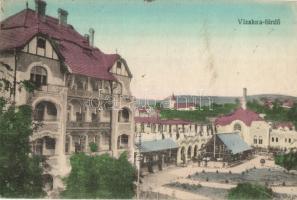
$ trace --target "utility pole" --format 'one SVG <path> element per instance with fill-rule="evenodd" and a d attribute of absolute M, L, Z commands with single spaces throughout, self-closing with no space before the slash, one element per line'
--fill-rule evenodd
<path fill-rule="evenodd" d="M 137 183 L 137 199 L 140 199 L 140 178 L 141 162 L 141 132 L 140 132 L 137 134 L 138 138 L 138 147 L 137 145 L 138 150 L 137 154 L 139 155 L 137 155 L 138 167 Z"/>
<path fill-rule="evenodd" d="M 215 156 L 216 152 L 215 153 L 216 149 L 216 134 L 212 135 L 214 136 L 214 154 L 213 155 L 215 160 Z"/>

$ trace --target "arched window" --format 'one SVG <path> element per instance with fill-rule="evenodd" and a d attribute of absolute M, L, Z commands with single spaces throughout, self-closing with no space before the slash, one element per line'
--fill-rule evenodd
<path fill-rule="evenodd" d="M 37 46 L 38 48 L 42 48 L 45 49 L 46 45 L 46 40 L 42 38 L 38 38 L 37 42 Z"/>
<path fill-rule="evenodd" d="M 189 158 L 191 158 L 191 154 L 192 148 L 191 146 L 188 147 L 187 156 Z"/>
<path fill-rule="evenodd" d="M 53 121 L 57 120 L 57 110 L 55 104 L 52 103 L 47 101 L 43 101 L 39 103 L 38 103 L 35 108 L 34 116 L 34 120 L 41 121 Z"/>
<path fill-rule="evenodd" d="M 233 130 L 236 131 L 241 131 L 241 125 L 238 123 L 237 122 L 234 126 Z"/>
<path fill-rule="evenodd" d="M 123 108 L 123 109 L 119 111 L 118 120 L 120 122 L 129 122 L 130 118 L 129 110 L 127 108 Z"/>
<path fill-rule="evenodd" d="M 30 81 L 34 82 L 36 86 L 36 87 L 40 87 L 40 86 L 48 84 L 47 83 L 47 73 L 46 69 L 40 66 L 34 66 L 31 71 L 30 76 Z"/>

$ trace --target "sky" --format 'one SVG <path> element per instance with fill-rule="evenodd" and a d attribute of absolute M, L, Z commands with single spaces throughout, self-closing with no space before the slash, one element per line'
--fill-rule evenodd
<path fill-rule="evenodd" d="M 289 1 L 232 1 L 164 0 L 156 0 L 149 3 L 142 0 L 47 0 L 46 14 L 57 17 L 57 9 L 62 8 L 68 11 L 68 23 L 72 24 L 76 30 L 82 34 L 88 33 L 90 27 L 95 28 L 95 45 L 106 53 L 118 53 L 126 60 L 133 75 L 131 86 L 132 94 L 139 98 L 154 98 L 161 99 L 172 94 L 205 95 L 238 96 L 242 94 L 242 88 L 246 87 L 249 94 L 256 94 L 271 93 L 297 96 L 297 2 Z M 25 8 L 26 0 L 2 0 L 1 20 Z M 252 20 L 279 19 L 281 25 L 243 25 L 238 23 L 240 19 Z M 29 7 L 34 9 L 34 0 L 28 0 Z"/>

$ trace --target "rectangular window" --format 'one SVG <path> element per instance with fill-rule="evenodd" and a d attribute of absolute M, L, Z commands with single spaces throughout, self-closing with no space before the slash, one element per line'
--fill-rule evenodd
<path fill-rule="evenodd" d="M 55 139 L 49 138 L 47 138 L 45 143 L 46 145 L 46 149 L 55 149 Z"/>
<path fill-rule="evenodd" d="M 272 142 L 274 142 L 274 137 L 272 137 Z"/>
<path fill-rule="evenodd" d="M 257 144 L 257 140 L 258 139 L 254 138 L 254 144 Z"/>
<path fill-rule="evenodd" d="M 259 139 L 259 144 L 262 144 L 262 139 Z"/>
<path fill-rule="evenodd" d="M 290 137 L 288 141 L 289 141 L 290 144 L 291 142 L 291 138 Z"/>
<path fill-rule="evenodd" d="M 144 124 L 141 124 L 141 132 L 144 132 Z"/>
<path fill-rule="evenodd" d="M 276 142 L 278 142 L 278 138 L 276 136 Z"/>

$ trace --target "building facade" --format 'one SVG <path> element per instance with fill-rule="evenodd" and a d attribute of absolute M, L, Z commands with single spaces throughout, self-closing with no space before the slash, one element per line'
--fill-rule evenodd
<path fill-rule="evenodd" d="M 158 117 L 135 117 L 135 132 L 139 137 L 141 134 L 141 141 L 147 146 L 151 146 L 151 150 L 146 149 L 145 154 L 146 152 L 147 157 L 144 155 L 142 158 L 142 166 L 148 166 L 149 168 L 147 161 L 152 160 L 156 163 L 164 163 L 164 159 L 166 164 L 176 164 L 178 165 L 183 163 L 185 164 L 197 158 L 200 150 L 208 141 L 215 133 L 215 128 L 213 123 L 195 123 L 190 121 L 169 119 L 165 120 Z M 135 143 L 138 143 L 139 138 L 135 137 Z M 176 145 L 171 145 L 172 141 Z M 157 150 L 154 150 L 154 146 L 156 146 Z M 163 143 L 159 142 L 165 140 Z M 160 161 L 161 158 L 163 161 Z"/>
<path fill-rule="evenodd" d="M 239 133 L 241 137 L 247 144 L 256 148 L 267 149 L 284 150 L 297 149 L 297 132 L 293 124 L 289 122 L 285 123 L 274 122 L 270 122 L 263 119 L 259 114 L 247 109 L 245 105 L 246 101 L 246 90 L 244 90 L 243 100 L 241 100 L 242 106 L 229 115 L 218 117 L 215 122 L 218 133 L 235 132 Z"/>
<path fill-rule="evenodd" d="M 17 105 L 27 104 L 32 106 L 34 113 L 33 120 L 43 124 L 31 135 L 32 152 L 47 157 L 47 163 L 50 167 L 45 169 L 45 174 L 52 182 L 52 188 L 64 187 L 60 178 L 70 173 L 69 156 L 76 152 L 90 152 L 90 144 L 94 142 L 97 147 L 96 154 L 107 153 L 117 158 L 122 152 L 127 151 L 129 159 L 133 163 L 134 155 L 134 98 L 131 93 L 130 86 L 132 75 L 125 60 L 119 54 L 105 54 L 94 46 L 94 30 L 90 29 L 89 34 L 81 35 L 67 22 L 68 12 L 59 8 L 57 18 L 46 15 L 46 3 L 41 0 L 35 0 L 35 10 L 27 8 L 1 22 L 0 33 L 0 76 L 11 80 L 15 85 L 13 95 L 1 91 L 1 96 L 13 98 Z M 31 94 L 17 85 L 24 80 L 28 80 L 35 85 L 36 89 Z"/>

